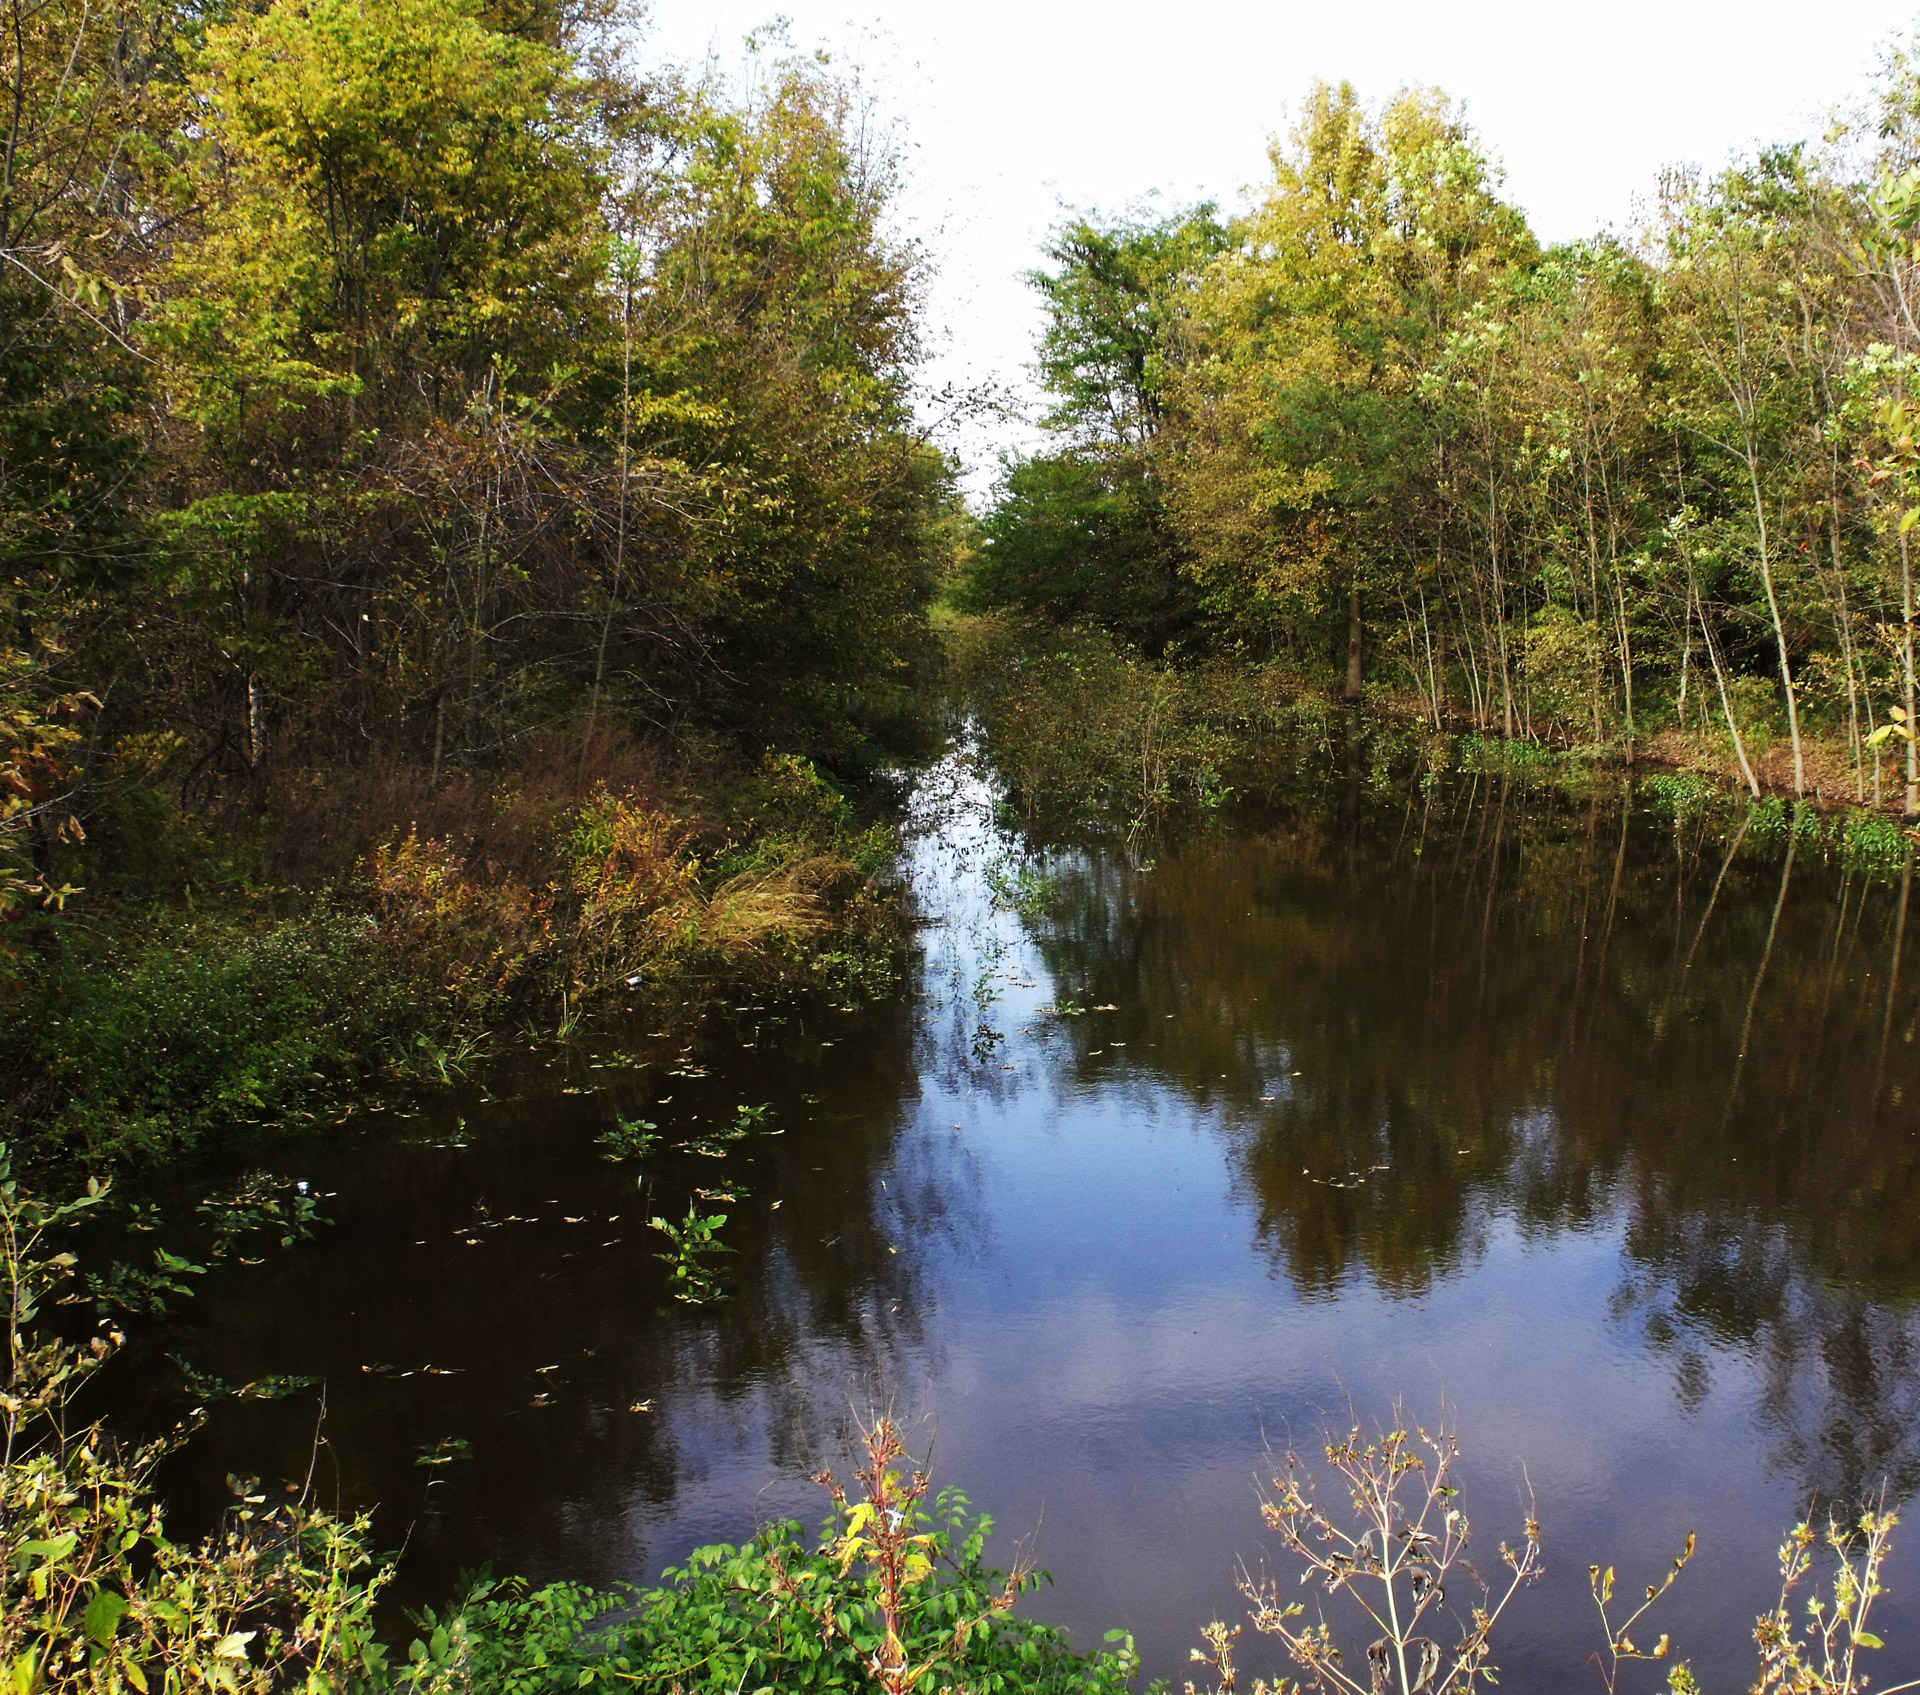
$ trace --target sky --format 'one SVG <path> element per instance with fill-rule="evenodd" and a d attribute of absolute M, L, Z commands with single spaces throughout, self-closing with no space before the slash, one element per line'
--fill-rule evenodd
<path fill-rule="evenodd" d="M 1620 0 L 1586 8 L 1504 0 L 1372 0 L 1364 6 L 1333 0 L 963 0 L 951 5 L 875 0 L 654 0 L 647 56 L 738 69 L 745 35 L 783 13 L 791 45 L 860 70 L 903 140 L 908 180 L 899 219 L 930 256 L 928 392 L 994 383 L 1013 397 L 1014 410 L 948 432 L 976 495 L 990 483 L 998 454 L 1033 442 L 1039 404 L 1029 372 L 1039 315 L 1023 276 L 1064 208 L 1114 211 L 1153 195 L 1167 208 L 1206 198 L 1234 210 L 1267 170 L 1266 149 L 1314 78 L 1351 80 L 1373 102 L 1412 82 L 1438 86 L 1457 99 L 1506 174 L 1508 192 L 1548 242 L 1630 225 L 1667 164 L 1714 167 L 1758 143 L 1818 136 L 1833 108 L 1864 97 L 1881 48 L 1914 30 L 1916 0 Z"/>

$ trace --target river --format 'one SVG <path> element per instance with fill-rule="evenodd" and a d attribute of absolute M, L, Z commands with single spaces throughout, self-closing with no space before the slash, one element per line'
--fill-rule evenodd
<path fill-rule="evenodd" d="M 1509 1688 L 1566 1689 L 1594 1676 L 1589 1563 L 1616 1563 L 1626 1587 L 1654 1578 L 1691 1529 L 1701 1548 L 1658 1620 L 1712 1686 L 1746 1686 L 1753 1615 L 1772 1599 L 1777 1537 L 1810 1500 L 1920 1484 L 1920 1164 L 1915 963 L 1903 963 L 1905 890 L 1707 815 L 1681 820 L 1609 777 L 1582 796 L 1464 776 L 1331 809 L 1281 808 L 1133 842 L 1112 836 L 1033 852 L 996 815 L 987 781 L 959 754 L 920 779 L 905 864 L 918 942 L 902 994 L 859 1009 L 816 997 L 628 1019 L 568 1048 L 507 1036 L 484 1077 L 409 1117 L 398 1103 L 256 1155 L 325 1195 L 319 1238 L 208 1285 L 144 1356 L 175 1352 L 234 1383 L 282 1372 L 321 1379 L 325 1400 L 224 1401 L 166 1478 L 183 1523 L 214 1511 L 229 1471 L 317 1481 L 324 1500 L 374 1508 L 383 1545 L 404 1548 L 401 1599 L 439 1603 L 468 1567 L 601 1582 L 650 1579 L 702 1542 L 740 1540 L 764 1517 L 820 1518 L 813 1470 L 843 1461 L 853 1417 L 885 1401 L 907 1415 L 940 1480 L 959 1483 L 1054 1575 L 1029 1605 L 1091 1645 L 1113 1625 L 1135 1632 L 1151 1673 L 1180 1679 L 1202 1622 L 1239 1615 L 1234 1570 L 1274 1554 L 1255 1508 L 1267 1447 L 1314 1446 L 1323 1424 L 1390 1412 L 1456 1424 L 1482 1564 L 1534 1503 L 1549 1565 L 1496 1638 Z M 682 1213 L 725 1212 L 724 1303 L 675 1302 L 649 1215 Z M 1892 1562 L 1879 1683 L 1920 1672 L 1919 1523 Z M 620 1112 L 657 1123 L 666 1143 L 643 1167 L 609 1162 L 596 1140 Z M 712 1140 L 744 1104 L 767 1112 L 741 1141 Z M 137 1375 L 152 1418 L 168 1406 L 153 1368 Z M 1242 1663 L 1281 1669 L 1257 1640 Z"/>

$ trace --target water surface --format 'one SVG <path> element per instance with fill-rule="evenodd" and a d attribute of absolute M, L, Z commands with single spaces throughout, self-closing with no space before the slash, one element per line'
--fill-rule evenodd
<path fill-rule="evenodd" d="M 941 1479 L 959 1482 L 1055 1574 L 1034 1608 L 1092 1644 L 1111 1625 L 1135 1631 L 1152 1673 L 1180 1678 L 1199 1623 L 1235 1611 L 1234 1569 L 1265 1554 L 1254 1502 L 1266 1444 L 1311 1443 L 1328 1417 L 1450 1411 L 1467 1454 L 1468 1505 L 1487 1554 L 1535 1502 L 1550 1573 L 1518 1602 L 1499 1654 L 1513 1688 L 1563 1689 L 1593 1675 L 1586 1565 L 1613 1561 L 1628 1584 L 1653 1576 L 1691 1528 L 1702 1547 L 1662 1621 L 1712 1684 L 1746 1686 L 1752 1616 L 1771 1597 L 1777 1534 L 1809 1501 L 1920 1483 L 1915 993 L 1902 961 L 1907 890 L 1706 817 L 1681 823 L 1609 782 L 1578 798 L 1475 779 L 1134 842 L 1103 840 L 1033 856 L 994 822 L 989 789 L 957 758 L 922 781 L 907 867 L 921 928 L 908 991 L 879 1007 L 751 1001 L 684 1025 L 648 1017 L 569 1058 L 531 1043 L 424 1117 L 371 1114 L 264 1156 L 330 1195 L 320 1240 L 207 1288 L 163 1344 L 234 1383 L 280 1372 L 323 1378 L 326 1402 L 225 1403 L 168 1480 L 183 1515 L 211 1512 L 228 1470 L 297 1479 L 316 1457 L 326 1493 L 376 1512 L 409 1600 L 441 1601 L 463 1568 L 636 1581 L 772 1516 L 819 1517 L 813 1470 L 842 1460 L 851 1418 L 885 1400 L 911 1415 Z M 682 1214 L 697 1188 L 729 1215 L 725 1305 L 673 1302 L 647 1214 Z M 672 1144 L 696 1140 L 744 1104 L 768 1106 L 768 1128 L 720 1160 L 669 1148 L 637 1179 L 595 1146 L 617 1110 L 654 1119 Z M 1883 1683 L 1920 1671 L 1915 1562 L 1893 1569 Z M 437 1469 L 416 1462 L 448 1440 L 466 1457 Z"/>

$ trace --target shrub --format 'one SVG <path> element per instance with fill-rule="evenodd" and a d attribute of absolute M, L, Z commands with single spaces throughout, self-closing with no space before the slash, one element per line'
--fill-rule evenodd
<path fill-rule="evenodd" d="M 291 1110 L 327 1081 L 397 1059 L 434 1016 L 385 945 L 375 919 L 324 904 L 305 916 L 247 921 L 229 916 L 173 915 L 136 936 L 102 936 L 76 926 L 48 922 L 15 962 L 17 975 L 0 1000 L 0 1034 L 15 1122 L 33 1134 L 36 1156 L 84 1152 L 92 1158 L 173 1153 L 211 1130 Z"/>
<path fill-rule="evenodd" d="M 178 1543 L 166 1534 L 153 1479 L 160 1460 L 186 1434 L 136 1449 L 122 1448 L 98 1422 L 76 1428 L 68 1415 L 74 1396 L 116 1353 L 125 1338 L 108 1318 L 80 1345 L 43 1332 L 34 1320 L 75 1278 L 74 1256 L 54 1250 L 58 1239 L 107 1196 L 97 1182 L 68 1203 L 47 1203 L 21 1189 L 0 1143 L 0 1304 L 6 1307 L 6 1375 L 0 1413 L 0 1684 L 10 1691 L 147 1692 L 199 1689 L 254 1693 L 299 1687 L 317 1695 L 345 1695 L 383 1682 L 384 1653 L 372 1634 L 373 1603 L 391 1568 L 377 1567 L 366 1549 L 367 1522 L 318 1512 L 304 1497 L 273 1504 L 248 1480 L 236 1480 L 236 1500 L 220 1530 L 197 1545 Z"/>
<path fill-rule="evenodd" d="M 1078 1655 L 1058 1630 L 1012 1615 L 1013 1602 L 1041 1578 L 1027 1569 L 1007 1575 L 987 1568 L 982 1551 L 992 1523 L 955 1490 L 944 1490 L 926 1507 L 927 1478 L 900 1468 L 904 1455 L 891 1420 L 881 1417 L 866 1432 L 867 1465 L 859 1472 L 860 1499 L 852 1500 L 824 1473 L 836 1506 L 817 1543 L 809 1544 L 791 1520 L 770 1526 L 745 1545 L 702 1548 L 652 1592 L 595 1592 L 564 1583 L 529 1592 L 522 1584 L 480 1581 L 446 1617 L 424 1614 L 407 1676 L 418 1687 L 452 1695 L 540 1695 L 585 1689 L 656 1688 L 727 1695 L 765 1695 L 792 1690 L 876 1690 L 881 1695 L 959 1689 L 984 1695 L 1120 1695 L 1139 1669 L 1130 1639 L 1115 1631 L 1108 1651 Z"/>

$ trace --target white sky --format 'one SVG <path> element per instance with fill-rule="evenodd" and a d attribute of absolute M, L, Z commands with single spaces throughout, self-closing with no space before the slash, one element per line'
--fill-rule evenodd
<path fill-rule="evenodd" d="M 1211 197 L 1230 210 L 1266 170 L 1265 146 L 1314 76 L 1349 79 L 1373 102 L 1411 81 L 1436 84 L 1458 99 L 1506 171 L 1509 191 L 1549 242 L 1628 224 L 1666 163 L 1714 166 L 1755 143 L 1817 135 L 1831 107 L 1862 95 L 1879 46 L 1914 27 L 1913 0 L 1621 0 L 1579 7 L 1508 0 L 1373 0 L 1363 5 L 1330 0 L 962 0 L 950 5 L 867 0 L 654 0 L 648 57 L 738 65 L 745 33 L 782 11 L 794 46 L 864 67 L 885 113 L 904 122 L 910 182 L 902 219 L 934 257 L 932 385 L 996 380 L 1032 396 L 1027 370 L 1039 315 L 1019 273 L 1037 263 L 1039 241 L 1063 205 L 1112 210 L 1156 190 L 1167 205 Z M 977 491 L 990 479 L 996 450 L 1031 437 L 1010 421 L 972 427 L 955 440 Z"/>

